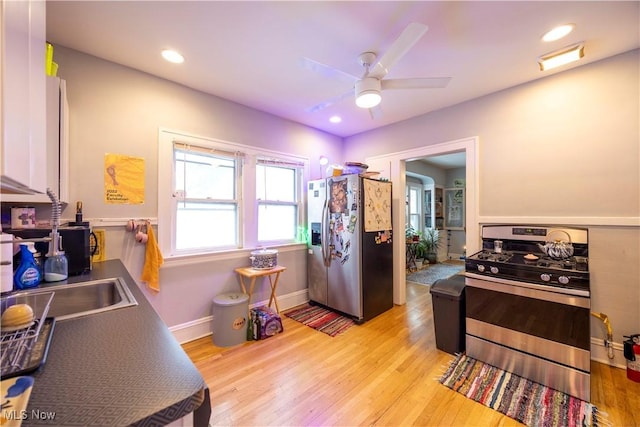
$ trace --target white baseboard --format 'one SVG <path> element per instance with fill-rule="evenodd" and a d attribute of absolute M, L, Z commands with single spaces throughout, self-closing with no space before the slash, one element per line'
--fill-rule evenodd
<path fill-rule="evenodd" d="M 603 339 L 591 337 L 591 360 L 596 361 L 611 366 L 623 369 L 626 369 L 626 360 L 623 353 L 623 345 L 619 343 L 613 343 L 614 356 L 612 360 L 608 356 L 608 349 L 605 347 Z"/>
<path fill-rule="evenodd" d="M 168 327 L 176 340 L 181 344 L 201 338 L 212 334 L 213 326 L 213 316 L 210 315 L 205 317 L 181 324 Z M 281 312 L 305 303 L 309 301 L 308 292 L 306 289 L 277 297 L 280 310 Z M 264 306 L 268 304 L 268 300 L 255 302 L 251 304 L 251 308 L 260 306 Z"/>

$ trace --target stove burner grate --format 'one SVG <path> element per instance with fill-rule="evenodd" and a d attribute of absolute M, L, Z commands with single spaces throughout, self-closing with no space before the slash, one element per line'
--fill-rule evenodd
<path fill-rule="evenodd" d="M 512 255 L 511 253 L 499 253 L 488 251 L 483 251 L 477 254 L 477 259 L 482 260 L 498 262 L 507 262 L 511 259 Z"/>

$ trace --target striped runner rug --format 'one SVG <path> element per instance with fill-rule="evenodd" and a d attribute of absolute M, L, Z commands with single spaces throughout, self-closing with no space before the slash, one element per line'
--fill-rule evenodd
<path fill-rule="evenodd" d="M 606 424 L 603 413 L 599 413 L 594 405 L 567 394 L 513 374 L 461 354 L 457 356 L 439 380 L 441 384 L 528 426 L 598 426 L 602 421 Z"/>
<path fill-rule="evenodd" d="M 294 309 L 284 313 L 284 315 L 294 320 L 333 337 L 342 333 L 355 324 L 353 320 L 323 307 L 306 304 L 306 305 Z"/>

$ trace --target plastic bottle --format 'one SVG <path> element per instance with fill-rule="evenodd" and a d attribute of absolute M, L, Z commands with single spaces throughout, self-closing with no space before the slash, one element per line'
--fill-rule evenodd
<path fill-rule="evenodd" d="M 62 252 L 58 252 L 57 254 L 46 258 L 44 269 L 44 280 L 47 282 L 54 282 L 64 280 L 68 278 L 68 261 L 66 255 Z"/>
<path fill-rule="evenodd" d="M 50 234 L 51 240 L 49 244 L 49 251 L 46 258 L 44 266 L 44 280 L 47 282 L 53 282 L 65 280 L 68 278 L 68 261 L 64 251 L 62 249 L 62 239 L 56 229 L 52 229 Z"/>
<path fill-rule="evenodd" d="M 34 259 L 33 254 L 29 249 L 28 245 L 26 244 L 20 244 L 20 248 L 21 258 L 20 263 L 14 275 L 14 284 L 17 289 L 24 289 L 36 287 L 42 281 L 42 276 L 38 267 Z"/>
<path fill-rule="evenodd" d="M 37 251 L 35 247 L 35 243 L 31 242 L 28 242 L 27 245 L 29 250 L 32 254 L 34 259 L 34 261 L 40 273 L 41 278 L 41 282 L 43 280 L 44 276 L 44 266 L 41 254 Z"/>

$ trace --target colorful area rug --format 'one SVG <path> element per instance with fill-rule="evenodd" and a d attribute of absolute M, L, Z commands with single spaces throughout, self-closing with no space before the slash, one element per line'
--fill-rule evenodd
<path fill-rule="evenodd" d="M 405 280 L 425 285 L 431 285 L 440 279 L 444 279 L 456 274 L 464 270 L 464 264 L 459 262 L 453 263 L 444 262 L 434 264 L 414 273 L 408 274 Z"/>
<path fill-rule="evenodd" d="M 313 306 L 308 304 L 284 313 L 284 315 L 292 319 L 333 337 L 344 332 L 355 324 L 353 320 L 349 318 L 327 309 L 319 306 Z"/>
<path fill-rule="evenodd" d="M 469 398 L 495 410 L 528 426 L 596 426 L 604 420 L 602 416 L 592 404 L 558 391 L 479 361 L 462 354 L 456 357 L 440 379 L 440 383 L 460 393 Z"/>

